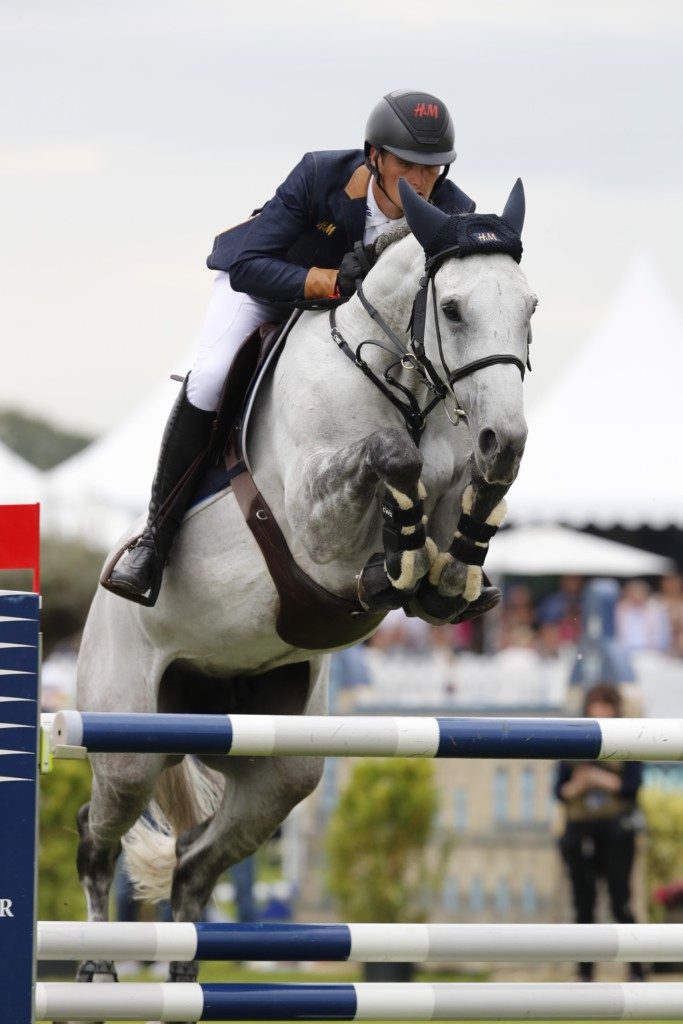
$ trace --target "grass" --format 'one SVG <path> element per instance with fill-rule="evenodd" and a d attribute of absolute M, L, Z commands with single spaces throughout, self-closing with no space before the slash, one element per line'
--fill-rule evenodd
<path fill-rule="evenodd" d="M 315 983 L 334 982 L 349 983 L 361 980 L 361 973 L 357 965 L 343 964 L 325 965 L 324 969 L 257 971 L 228 962 L 207 962 L 202 964 L 199 980 L 204 983 L 239 982 L 266 983 L 271 982 L 282 983 L 286 982 Z M 427 982 L 462 982 L 487 980 L 482 975 L 473 975 L 421 972 L 416 980 Z M 127 976 L 124 982 L 159 981 L 158 975 L 153 976 L 148 970 L 135 975 Z M 68 980 L 63 977 L 59 978 L 46 978 L 40 980 Z M 581 1024 L 598 1024 L 598 1022 L 583 1020 Z M 473 1020 L 462 1024 L 476 1024 Z M 128 1022 L 128 1024 L 138 1024 L 138 1022 Z M 307 1024 L 317 1024 L 312 1021 Z"/>

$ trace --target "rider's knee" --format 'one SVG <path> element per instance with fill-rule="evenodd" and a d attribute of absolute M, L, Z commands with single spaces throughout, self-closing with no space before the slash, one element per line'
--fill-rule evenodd
<path fill-rule="evenodd" d="M 224 375 L 220 376 L 193 370 L 188 379 L 186 391 L 188 400 L 194 407 L 204 411 L 215 412 L 218 408 L 224 384 Z"/>

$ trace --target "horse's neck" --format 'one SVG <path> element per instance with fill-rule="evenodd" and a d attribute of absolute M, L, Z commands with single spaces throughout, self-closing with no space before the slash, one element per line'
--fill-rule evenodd
<path fill-rule="evenodd" d="M 368 302 L 375 307 L 394 332 L 408 344 L 407 329 L 413 301 L 424 267 L 424 254 L 418 242 L 410 235 L 392 245 L 384 252 L 363 283 L 363 292 Z M 338 310 L 337 319 L 342 333 L 346 332 L 357 342 L 371 337 L 381 341 L 385 339 L 356 295 L 346 304 Z M 363 357 L 372 363 L 378 360 L 381 365 L 386 364 L 386 356 L 370 347 L 363 350 Z"/>

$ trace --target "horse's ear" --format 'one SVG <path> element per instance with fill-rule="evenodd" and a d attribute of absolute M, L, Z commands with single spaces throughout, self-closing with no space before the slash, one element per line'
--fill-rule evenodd
<path fill-rule="evenodd" d="M 407 222 L 409 227 L 424 249 L 428 248 L 440 227 L 450 219 L 448 215 L 424 200 L 401 178 L 399 182 L 399 192 Z"/>
<path fill-rule="evenodd" d="M 522 180 L 518 178 L 509 196 L 502 214 L 502 219 L 506 221 L 521 238 L 525 215 L 525 195 Z"/>

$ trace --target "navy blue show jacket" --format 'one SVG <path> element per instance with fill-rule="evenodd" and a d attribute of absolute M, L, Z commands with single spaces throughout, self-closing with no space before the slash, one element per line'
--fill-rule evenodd
<path fill-rule="evenodd" d="M 363 150 L 307 152 L 269 201 L 247 221 L 218 235 L 206 264 L 209 268 L 228 272 L 233 289 L 267 300 L 282 302 L 321 296 L 330 292 L 331 270 L 337 270 L 345 253 L 363 238 L 370 173 L 365 164 Z M 472 212 L 475 203 L 447 178 L 436 187 L 430 200 L 446 213 Z"/>

